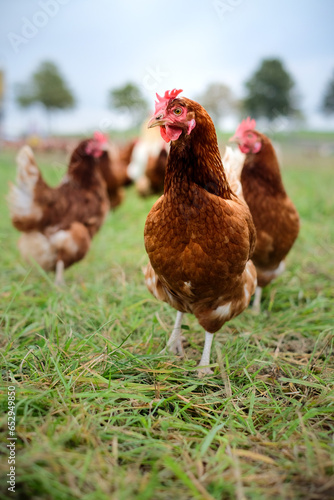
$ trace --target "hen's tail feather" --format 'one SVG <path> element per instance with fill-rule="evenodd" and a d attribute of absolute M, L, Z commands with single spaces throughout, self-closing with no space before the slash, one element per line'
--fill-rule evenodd
<path fill-rule="evenodd" d="M 145 169 L 147 165 L 148 160 L 150 156 L 158 156 L 164 146 L 162 138 L 155 141 L 146 141 L 142 140 L 138 142 L 135 146 L 133 150 L 132 157 L 127 169 L 129 177 L 134 181 L 136 181 L 142 177 L 145 173 Z"/>
<path fill-rule="evenodd" d="M 42 215 L 41 209 L 34 203 L 35 187 L 40 177 L 40 173 L 35 161 L 33 152 L 30 147 L 26 145 L 21 148 L 16 157 L 17 167 L 16 185 L 12 184 L 10 186 L 10 191 L 8 197 L 8 201 L 11 217 L 13 221 L 22 218 L 32 218 L 36 220 L 40 219 Z"/>
<path fill-rule="evenodd" d="M 16 157 L 17 164 L 19 168 L 25 168 L 33 164 L 36 168 L 34 153 L 29 145 L 24 145 L 19 151 Z"/>
<path fill-rule="evenodd" d="M 244 201 L 242 187 L 240 179 L 243 166 L 245 158 L 245 154 L 242 153 L 239 149 L 235 150 L 228 146 L 226 146 L 226 150 L 222 159 L 225 172 L 227 179 L 232 190 L 237 196 L 240 200 Z"/>

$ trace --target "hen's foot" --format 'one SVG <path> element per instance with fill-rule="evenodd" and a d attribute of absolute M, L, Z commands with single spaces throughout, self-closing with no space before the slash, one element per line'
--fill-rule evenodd
<path fill-rule="evenodd" d="M 202 378 L 208 375 L 212 375 L 214 373 L 213 370 L 208 367 L 203 367 L 205 366 L 198 365 L 197 370 L 197 374 L 199 378 Z"/>
<path fill-rule="evenodd" d="M 178 339 L 173 342 L 167 344 L 166 348 L 171 352 L 176 355 L 181 356 L 179 357 L 184 357 L 184 351 L 181 337 L 178 338 Z"/>
<path fill-rule="evenodd" d="M 181 328 L 183 313 L 178 311 L 177 314 L 176 319 L 172 333 L 168 341 L 167 345 L 161 352 L 161 354 L 165 353 L 168 351 L 173 353 L 182 357 L 184 356 L 184 351 L 182 343 L 182 338 L 183 338 L 181 334 L 182 332 Z"/>
<path fill-rule="evenodd" d="M 210 355 L 212 342 L 213 338 L 213 334 L 209 333 L 210 332 L 205 332 L 205 342 L 202 355 L 201 360 L 197 368 L 198 376 L 201 378 L 207 375 L 213 374 L 213 372 L 208 366 L 210 363 Z"/>

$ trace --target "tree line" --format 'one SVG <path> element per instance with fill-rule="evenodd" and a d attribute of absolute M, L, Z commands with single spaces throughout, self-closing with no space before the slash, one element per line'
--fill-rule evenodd
<path fill-rule="evenodd" d="M 282 117 L 291 118 L 301 116 L 295 82 L 280 59 L 273 58 L 263 60 L 248 80 L 244 83 L 246 94 L 243 100 L 237 99 L 229 87 L 223 83 L 212 83 L 197 98 L 212 117 L 217 126 L 222 118 L 228 114 L 249 115 L 255 118 L 264 118 L 271 123 Z M 69 87 L 59 69 L 53 62 L 45 61 L 36 70 L 27 82 L 17 85 L 16 92 L 17 103 L 24 109 L 38 102 L 43 106 L 49 118 L 49 125 L 51 115 L 54 111 L 73 108 L 76 103 L 73 92 Z M 145 98 L 139 86 L 133 82 L 128 82 L 123 85 L 109 91 L 107 104 L 110 109 L 121 114 L 128 116 L 134 126 L 138 126 L 146 117 L 151 107 Z M 326 115 L 334 114 L 334 73 L 328 83 L 321 100 L 320 109 Z"/>

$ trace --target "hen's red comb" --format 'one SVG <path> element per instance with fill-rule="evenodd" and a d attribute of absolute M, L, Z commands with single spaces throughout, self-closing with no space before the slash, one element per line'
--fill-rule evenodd
<path fill-rule="evenodd" d="M 157 94 L 156 95 L 157 99 L 158 99 L 155 103 L 155 112 L 157 112 L 161 110 L 165 106 L 168 101 L 175 98 L 183 91 L 182 89 L 178 90 L 174 89 L 170 91 L 166 91 L 163 97 L 162 97 Z"/>
<path fill-rule="evenodd" d="M 241 122 L 237 128 L 235 135 L 236 136 L 242 136 L 246 131 L 253 130 L 256 128 L 256 123 L 255 119 L 250 119 L 252 118 L 248 117 L 246 119 Z"/>
<path fill-rule="evenodd" d="M 99 144 L 103 144 L 107 142 L 108 140 L 107 136 L 102 133 L 99 131 L 95 131 L 93 135 L 94 141 L 98 143 Z"/>
<path fill-rule="evenodd" d="M 98 131 L 96 131 L 93 135 L 93 139 L 90 139 L 87 144 L 85 149 L 87 154 L 92 156 L 96 158 L 99 158 L 103 153 L 103 147 L 108 141 L 108 140 L 107 136 L 102 133 Z"/>

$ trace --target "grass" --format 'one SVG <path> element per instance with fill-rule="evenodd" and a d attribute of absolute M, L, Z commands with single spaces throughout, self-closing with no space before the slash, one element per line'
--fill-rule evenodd
<path fill-rule="evenodd" d="M 140 200 L 132 188 L 128 189 L 125 203 L 110 216 L 97 236 L 87 257 L 66 272 L 67 287 L 59 291 L 53 284 L 53 277 L 35 266 L 29 267 L 21 259 L 16 247 L 18 234 L 11 225 L 4 197 L 8 190 L 7 181 L 15 179 L 14 154 L 3 152 L 0 157 L 1 221 L 1 349 L 3 389 L 1 395 L 1 426 L 3 437 L 7 438 L 7 386 L 16 386 L 16 494 L 7 492 L 8 452 L 5 440 L 2 445 L 0 498 L 69 499 L 98 500 L 241 499 L 330 499 L 334 497 L 334 412 L 333 311 L 334 241 L 333 158 L 313 156 L 285 145 L 282 152 L 284 182 L 301 215 L 301 234 L 289 257 L 285 274 L 264 291 L 263 313 L 255 317 L 248 310 L 226 325 L 215 336 L 212 358 L 215 374 L 200 381 L 195 370 L 204 342 L 203 332 L 192 316 L 185 319 L 186 357 L 183 361 L 171 355 L 158 355 L 172 329 L 175 313 L 171 308 L 154 300 L 144 286 L 141 268 L 146 262 L 143 240 L 144 221 L 154 199 Z M 64 157 L 46 157 L 37 158 L 48 181 L 56 183 L 63 171 Z"/>

